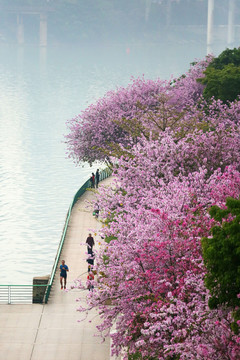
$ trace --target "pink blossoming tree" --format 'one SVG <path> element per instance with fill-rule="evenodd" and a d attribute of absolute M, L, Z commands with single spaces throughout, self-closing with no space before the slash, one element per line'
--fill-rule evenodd
<path fill-rule="evenodd" d="M 88 294 L 88 305 L 78 309 L 85 312 L 97 306 L 103 322 L 98 328 L 103 337 L 110 333 L 113 326 L 117 329 L 111 336 L 113 341 L 112 350 L 113 354 L 125 353 L 125 359 L 209 360 L 240 359 L 240 338 L 237 331 L 233 332 L 231 328 L 233 309 L 223 305 L 211 311 L 208 306 L 209 294 L 204 282 L 206 271 L 202 257 L 201 238 L 209 236 L 211 227 L 217 222 L 208 215 L 209 206 L 216 205 L 224 209 L 227 197 L 238 198 L 240 193 L 240 135 L 239 130 L 240 100 L 227 105 L 215 99 L 208 105 L 201 97 L 203 87 L 196 81 L 212 58 L 208 58 L 193 66 L 185 76 L 170 82 L 135 80 L 126 88 L 108 94 L 69 123 L 70 133 L 67 137 L 70 155 L 77 161 L 107 160 L 113 164 L 113 183 L 111 187 L 99 189 L 98 202 L 100 206 L 100 216 L 103 226 L 99 234 L 103 238 L 102 245 L 96 256 L 94 269 L 96 273 L 94 291 Z M 77 287 L 85 287 L 79 282 Z"/>
<path fill-rule="evenodd" d="M 129 139 L 139 137 L 150 130 L 159 130 L 167 128 L 170 124 L 174 124 L 183 116 L 185 108 L 195 103 L 201 95 L 203 90 L 203 86 L 195 80 L 203 75 L 202 74 L 211 60 L 211 56 L 193 65 L 188 73 L 178 79 L 169 81 L 155 80 L 147 80 L 143 78 L 133 79 L 131 84 L 125 88 L 120 88 L 116 91 L 110 91 L 102 98 L 98 100 L 96 104 L 91 105 L 79 115 L 68 121 L 67 125 L 70 131 L 66 138 L 66 142 L 68 146 L 68 155 L 76 162 L 85 161 L 91 164 L 96 160 L 101 161 L 107 160 L 111 154 L 112 145 L 121 143 L 128 144 Z"/>

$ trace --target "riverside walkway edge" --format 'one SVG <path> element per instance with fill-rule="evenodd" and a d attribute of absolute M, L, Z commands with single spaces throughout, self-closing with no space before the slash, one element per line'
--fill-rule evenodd
<path fill-rule="evenodd" d="M 67 360 L 110 360 L 110 342 L 107 338 L 103 344 L 101 339 L 95 336 L 96 332 L 96 325 L 101 322 L 96 310 L 90 312 L 87 319 L 82 322 L 77 322 L 81 317 L 80 313 L 76 311 L 78 305 L 77 298 L 81 298 L 81 301 L 85 302 L 87 290 L 80 290 L 76 289 L 68 291 L 61 290 L 59 282 L 59 273 L 56 271 L 50 296 L 47 304 L 13 305 L 0 305 L 0 360 Z M 89 232 L 100 227 L 100 223 L 92 216 L 92 209 L 86 206 L 86 201 L 94 199 L 95 195 L 91 190 L 84 193 L 73 207 L 65 239 L 57 268 L 58 270 L 61 259 L 64 259 L 69 268 L 67 288 L 74 284 L 74 280 L 80 277 L 85 281 L 87 276 L 86 247 L 85 242 Z M 107 178 L 99 184 L 107 185 L 111 183 L 111 178 Z"/>

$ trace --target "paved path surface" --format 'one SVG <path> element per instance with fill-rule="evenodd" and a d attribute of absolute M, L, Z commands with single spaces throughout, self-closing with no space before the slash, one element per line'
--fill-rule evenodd
<path fill-rule="evenodd" d="M 99 323 L 99 318 L 96 312 L 92 311 L 84 322 L 76 322 L 81 316 L 76 310 L 78 304 L 75 299 L 81 297 L 84 302 L 88 290 L 73 290 L 66 292 L 60 289 L 59 278 L 59 272 L 55 277 L 53 286 L 48 304 L 44 305 L 37 304 L 31 305 L 0 305 L 0 360 L 95 360 L 110 360 L 110 343 L 108 338 L 103 344 L 100 338 L 94 336 L 96 324 Z M 75 205 L 71 217 L 66 238 L 61 255 L 61 259 L 65 259 L 66 263 L 69 267 L 68 280 L 67 288 L 74 282 L 74 280 L 80 276 L 85 280 L 87 276 L 86 249 L 85 242 L 90 229 L 96 229 L 100 227 L 100 223 L 92 216 L 92 210 L 86 208 L 86 201 L 96 196 L 90 191 L 85 193 Z M 107 179 L 100 184 L 109 184 L 111 180 Z M 91 324 L 88 320 L 92 320 Z"/>

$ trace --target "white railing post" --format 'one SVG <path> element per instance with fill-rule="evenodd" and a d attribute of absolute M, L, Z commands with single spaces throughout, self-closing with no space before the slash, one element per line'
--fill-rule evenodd
<path fill-rule="evenodd" d="M 8 304 L 11 304 L 11 287 L 12 286 L 8 285 Z"/>

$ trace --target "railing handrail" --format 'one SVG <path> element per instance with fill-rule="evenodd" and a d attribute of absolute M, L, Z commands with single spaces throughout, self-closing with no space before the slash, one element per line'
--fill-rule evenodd
<path fill-rule="evenodd" d="M 47 284 L 7 284 L 3 285 L 5 284 L 0 284 L 0 287 L 10 287 L 8 286 L 13 287 L 38 287 L 45 286 L 45 287 L 49 285 Z"/>
<path fill-rule="evenodd" d="M 58 264 L 61 253 L 65 238 L 68 226 L 69 221 L 73 207 L 79 198 L 81 196 L 85 193 L 88 188 L 90 188 L 90 179 L 88 179 L 80 188 L 76 193 L 70 205 L 65 222 L 65 223 L 61 239 L 55 259 L 53 267 L 48 285 L 49 285 L 46 292 L 45 302 L 47 304 L 50 293 L 57 266 Z M 101 181 L 110 176 L 112 171 L 108 168 L 100 172 L 100 178 L 99 180 Z"/>
<path fill-rule="evenodd" d="M 19 284 L 15 285 L 9 284 L 0 284 L 0 287 L 16 287 L 14 286 L 21 287 L 41 287 L 45 286 L 46 288 L 45 299 L 45 303 L 47 303 L 51 290 L 51 289 L 59 260 L 64 242 L 72 210 L 75 204 L 81 196 L 85 193 L 88 188 L 90 188 L 90 180 L 88 179 L 80 188 L 76 193 L 70 205 L 66 216 L 65 223 L 63 229 L 61 238 L 57 251 L 49 280 L 47 284 L 29 284 L 25 285 Z M 107 169 L 101 171 L 100 174 L 100 178 L 99 180 L 101 181 L 110 176 L 112 172 L 109 168 L 105 168 Z"/>

